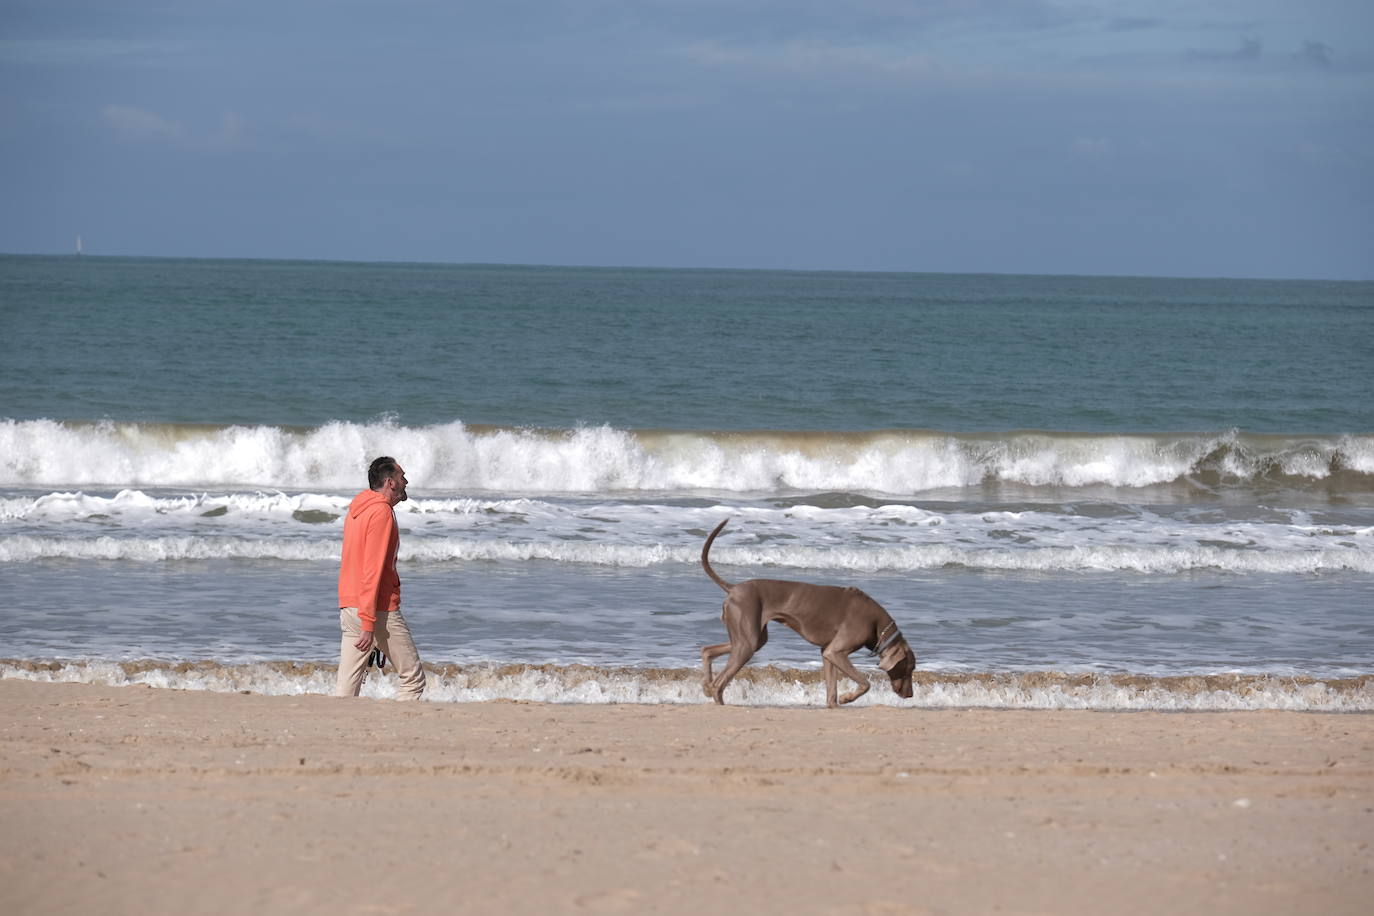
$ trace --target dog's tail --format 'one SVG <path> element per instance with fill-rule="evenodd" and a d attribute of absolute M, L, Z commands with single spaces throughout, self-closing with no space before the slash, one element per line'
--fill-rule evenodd
<path fill-rule="evenodd" d="M 703 547 L 701 558 L 702 565 L 707 575 L 719 586 L 727 592 L 731 589 L 732 585 L 717 574 L 709 564 L 708 555 L 713 542 L 728 523 L 729 517 L 720 523 L 708 536 Z"/>

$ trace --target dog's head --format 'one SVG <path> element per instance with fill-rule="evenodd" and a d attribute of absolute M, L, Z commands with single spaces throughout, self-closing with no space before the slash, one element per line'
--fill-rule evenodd
<path fill-rule="evenodd" d="M 894 692 L 902 698 L 911 698 L 913 694 L 912 678 L 916 660 L 915 654 L 903 637 L 899 637 L 883 651 L 879 659 L 879 667 L 889 676 Z"/>

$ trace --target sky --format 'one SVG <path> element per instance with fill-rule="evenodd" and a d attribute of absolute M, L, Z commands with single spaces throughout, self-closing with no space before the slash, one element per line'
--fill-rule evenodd
<path fill-rule="evenodd" d="M 0 0 L 0 253 L 72 253 L 108 255 L 629 266 L 1374 280 L 1374 2 L 1366 0 L 342 0 Z"/>

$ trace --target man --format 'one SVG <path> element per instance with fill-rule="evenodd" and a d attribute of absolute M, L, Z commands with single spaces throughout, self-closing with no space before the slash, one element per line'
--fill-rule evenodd
<path fill-rule="evenodd" d="M 393 663 L 399 679 L 397 700 L 418 700 L 425 686 L 424 673 L 409 630 L 400 610 L 400 580 L 394 566 L 400 537 L 393 506 L 407 499 L 407 479 L 402 468 L 390 457 L 378 457 L 368 469 L 369 488 L 352 499 L 345 521 L 338 591 L 342 637 L 335 697 L 358 696 L 374 646 Z"/>

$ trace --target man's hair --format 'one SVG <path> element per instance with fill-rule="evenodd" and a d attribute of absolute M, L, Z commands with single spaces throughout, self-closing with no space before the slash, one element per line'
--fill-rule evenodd
<path fill-rule="evenodd" d="M 380 489 L 385 481 L 395 475 L 399 468 L 394 458 L 387 456 L 381 456 L 372 461 L 368 470 L 368 480 L 369 488 L 375 491 Z"/>

